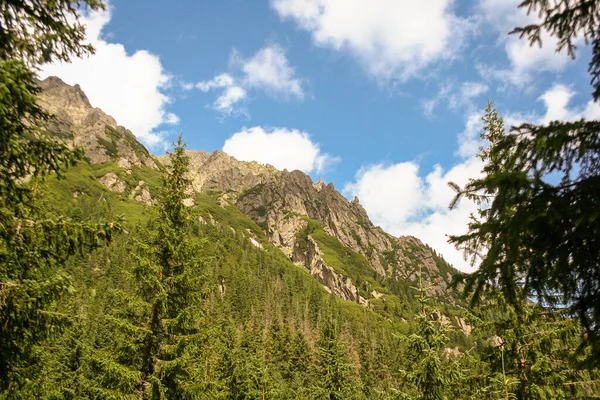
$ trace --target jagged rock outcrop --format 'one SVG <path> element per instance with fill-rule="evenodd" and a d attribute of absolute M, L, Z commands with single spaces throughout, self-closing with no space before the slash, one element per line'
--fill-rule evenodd
<path fill-rule="evenodd" d="M 386 233 L 379 227 L 373 225 L 357 197 L 349 201 L 337 191 L 332 183 L 326 184 L 322 179 L 315 183 L 307 174 L 300 171 L 280 171 L 269 165 L 262 165 L 255 162 L 242 162 L 219 150 L 211 154 L 206 152 L 188 151 L 191 163 L 190 176 L 194 190 L 219 195 L 231 202 L 263 228 L 270 242 L 278 247 L 295 262 L 304 264 L 304 258 L 300 257 L 296 245 L 296 234 L 307 225 L 306 218 L 321 222 L 325 231 L 341 243 L 367 259 L 372 268 L 379 276 L 416 282 L 419 272 L 422 276 L 424 284 L 430 288 L 428 294 L 436 297 L 451 298 L 449 284 L 452 278 L 453 269 L 418 239 L 413 237 L 396 238 Z M 340 288 L 336 293 L 345 299 L 354 300 L 353 296 Z M 324 276 L 319 278 L 333 292 L 333 280 L 326 280 Z M 169 159 L 162 155 L 159 160 L 166 165 Z M 353 284 L 350 277 L 345 277 Z"/>
<path fill-rule="evenodd" d="M 298 246 L 295 247 L 293 257 L 296 262 L 301 262 L 310 272 L 312 276 L 317 278 L 327 289 L 327 290 L 344 299 L 356 302 L 362 305 L 367 305 L 368 301 L 361 296 L 357 288 L 350 278 L 336 272 L 334 268 L 326 264 L 323 258 L 323 254 L 320 249 L 317 243 L 312 237 L 308 236 L 308 244 L 306 252 Z"/>
<path fill-rule="evenodd" d="M 111 190 L 119 193 L 123 193 L 126 189 L 126 183 L 119 179 L 119 178 L 115 173 L 109 172 L 103 176 L 99 179 L 102 184 Z"/>
<path fill-rule="evenodd" d="M 193 189 L 198 192 L 220 192 L 224 193 L 229 192 L 240 193 L 257 185 L 271 181 L 282 173 L 272 166 L 259 164 L 256 162 L 241 162 L 219 150 L 212 153 L 201 151 L 188 150 L 186 153 L 190 160 L 190 172 L 189 176 L 192 182 Z M 169 165 L 169 158 L 166 156 L 159 156 L 158 159 L 165 165 Z"/>
<path fill-rule="evenodd" d="M 98 108 L 94 108 L 85 94 L 78 85 L 72 86 L 66 84 L 57 77 L 49 77 L 39 83 L 42 91 L 39 96 L 41 105 L 47 110 L 55 115 L 55 121 L 51 124 L 50 129 L 57 133 L 57 137 L 71 145 L 84 147 L 86 156 L 93 164 L 116 160 L 119 167 L 128 169 L 133 165 L 145 165 L 156 170 L 157 166 L 153 156 L 139 143 L 131 132 L 118 124 L 114 119 Z"/>

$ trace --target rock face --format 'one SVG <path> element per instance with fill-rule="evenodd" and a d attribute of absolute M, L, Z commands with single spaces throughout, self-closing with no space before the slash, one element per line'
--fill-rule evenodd
<path fill-rule="evenodd" d="M 329 291 L 344 299 L 356 302 L 362 305 L 367 305 L 368 301 L 360 295 L 358 289 L 349 277 L 344 276 L 336 272 L 335 269 L 327 265 L 323 258 L 323 254 L 320 249 L 317 243 L 310 235 L 308 238 L 308 247 L 305 252 L 297 246 L 293 254 L 293 259 L 298 262 L 301 262 L 310 272 L 312 276 L 317 278 Z"/>
<path fill-rule="evenodd" d="M 222 207 L 233 204 L 262 228 L 270 242 L 281 249 L 296 264 L 305 268 L 331 292 L 344 299 L 368 306 L 370 299 L 381 299 L 383 294 L 371 289 L 360 290 L 354 276 L 344 272 L 343 265 L 329 265 L 323 248 L 313 235 L 307 234 L 302 246 L 298 243 L 299 234 L 308 228 L 309 224 L 318 224 L 324 235 L 348 250 L 344 254 L 365 260 L 369 274 L 378 279 L 403 281 L 415 284 L 420 273 L 424 284 L 429 290 L 429 295 L 451 302 L 455 295 L 449 284 L 455 271 L 430 248 L 414 237 L 394 237 L 373 225 L 358 198 L 349 201 L 335 189 L 332 183 L 326 184 L 322 179 L 315 183 L 302 171 L 280 171 L 269 165 L 239 161 L 223 152 L 186 151 L 190 159 L 190 178 L 192 182 L 185 205 L 194 207 L 194 192 L 207 193 L 217 197 Z M 57 78 L 51 77 L 39 83 L 42 88 L 41 104 L 57 116 L 53 127 L 59 138 L 70 144 L 83 147 L 90 164 L 114 162 L 119 173 L 109 172 L 99 178 L 101 183 L 111 190 L 151 205 L 153 200 L 146 184 L 140 179 L 126 185 L 125 181 L 132 181 L 132 170 L 136 165 L 156 169 L 168 164 L 168 156 L 154 157 L 135 139 L 134 135 L 101 110 L 93 107 L 78 85 L 69 86 Z"/>
<path fill-rule="evenodd" d="M 78 85 L 72 86 L 66 84 L 57 77 L 50 77 L 38 83 L 43 91 L 40 95 L 40 104 L 57 118 L 50 129 L 57 133 L 57 137 L 72 145 L 84 147 L 87 159 L 94 164 L 115 160 L 121 168 L 129 168 L 133 165 L 145 165 L 156 170 L 157 166 L 152 155 L 139 143 L 131 132 L 118 124 L 114 119 L 98 108 L 93 107 L 85 94 Z"/>
<path fill-rule="evenodd" d="M 269 165 L 262 165 L 255 162 L 242 162 L 219 150 L 212 154 L 207 152 L 187 151 L 190 161 L 190 176 L 195 192 L 211 193 L 234 204 L 262 228 L 270 242 L 278 247 L 297 264 L 304 266 L 332 292 L 345 299 L 364 304 L 369 301 L 359 296 L 356 285 L 349 276 L 339 275 L 331 265 L 327 265 L 315 240 L 309 237 L 308 250 L 301 250 L 297 245 L 297 234 L 307 226 L 307 220 L 313 220 L 321 223 L 325 232 L 335 238 L 343 245 L 366 258 L 377 276 L 417 283 L 420 272 L 425 286 L 430 287 L 428 295 L 440 298 L 451 299 L 454 293 L 449 284 L 455 271 L 418 239 L 411 236 L 396 238 L 386 233 L 380 228 L 373 225 L 358 198 L 349 201 L 335 189 L 333 183 L 325 184 L 323 180 L 314 183 L 309 176 L 300 171 L 280 171 Z M 159 156 L 161 163 L 167 166 L 169 157 Z"/>

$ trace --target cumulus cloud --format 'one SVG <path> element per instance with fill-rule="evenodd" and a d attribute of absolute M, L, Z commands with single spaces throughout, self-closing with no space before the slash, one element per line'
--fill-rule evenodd
<path fill-rule="evenodd" d="M 200 90 L 204 92 L 217 88 L 226 88 L 234 86 L 234 80 L 232 76 L 226 73 L 215 76 L 212 80 L 207 81 L 203 81 L 199 82 L 194 86 Z M 187 86 L 184 88 L 189 89 L 193 88 L 193 86 Z"/>
<path fill-rule="evenodd" d="M 251 57 L 246 59 L 241 56 L 237 51 L 233 49 L 230 59 L 230 66 L 236 72 L 230 73 L 222 73 L 210 80 L 198 82 L 195 87 L 202 91 L 218 90 L 222 92 L 212 105 L 214 109 L 221 112 L 225 115 L 238 112 L 247 113 L 237 104 L 247 100 L 249 90 L 263 91 L 273 97 L 279 97 L 284 99 L 295 98 L 301 100 L 305 97 L 301 79 L 297 78 L 295 70 L 290 65 L 283 48 L 275 44 L 264 47 Z M 188 85 L 189 89 L 193 86 Z"/>
<path fill-rule="evenodd" d="M 546 112 L 542 117 L 538 118 L 536 122 L 540 124 L 546 124 L 553 120 L 572 121 L 584 118 L 589 120 L 600 119 L 600 106 L 595 102 L 591 100 L 583 107 L 570 107 L 571 98 L 577 94 L 572 88 L 561 84 L 557 84 L 540 96 L 539 100 L 544 102 L 546 108 Z"/>
<path fill-rule="evenodd" d="M 247 60 L 242 60 L 242 69 L 244 73 L 243 82 L 250 87 L 263 89 L 277 95 L 292 96 L 302 100 L 304 97 L 304 92 L 302 88 L 301 81 L 295 77 L 295 70 L 291 68 L 283 50 L 280 46 L 275 45 L 268 46 L 258 51 L 254 56 Z"/>
<path fill-rule="evenodd" d="M 538 44 L 531 47 L 527 38 L 519 39 L 518 35 L 507 35 L 516 27 L 538 22 L 540 18 L 534 13 L 527 15 L 526 10 L 517 8 L 522 0 L 480 0 L 477 9 L 481 19 L 485 26 L 490 26 L 498 32 L 499 36 L 498 40 L 504 47 L 509 63 L 509 67 L 500 67 L 482 64 L 477 66 L 481 75 L 489 79 L 497 79 L 521 87 L 532 81 L 535 75 L 540 72 L 558 72 L 564 70 L 569 64 L 571 60 L 565 52 L 556 53 L 557 40 L 544 30 L 541 35 L 543 46 L 539 48 Z"/>
<path fill-rule="evenodd" d="M 243 161 L 256 161 L 263 164 L 270 164 L 279 169 L 300 170 L 306 173 L 316 172 L 321 173 L 329 166 L 340 161 L 338 158 L 322 152 L 319 145 L 313 142 L 309 134 L 295 129 L 279 128 L 272 128 L 268 129 L 258 126 L 249 128 L 244 128 L 225 141 L 223 151 Z"/>
<path fill-rule="evenodd" d="M 164 123 L 171 125 L 178 125 L 180 121 L 180 119 L 176 114 L 172 113 L 167 113 L 166 116 Z"/>
<path fill-rule="evenodd" d="M 106 41 L 102 34 L 102 29 L 110 22 L 111 14 L 110 7 L 107 11 L 93 12 L 83 17 L 82 21 L 86 28 L 87 40 L 97 49 L 95 54 L 83 59 L 75 59 L 70 64 L 60 63 L 44 65 L 39 73 L 42 78 L 54 75 L 71 85 L 79 84 L 95 107 L 98 107 L 115 118 L 118 123 L 128 128 L 143 142 L 152 147 L 164 147 L 166 143 L 162 133 L 155 131 L 161 124 L 177 124 L 180 120 L 175 114 L 165 111 L 172 99 L 164 93 L 170 81 L 170 77 L 161 64 L 159 57 L 145 50 L 139 50 L 129 55 L 123 45 Z"/>
<path fill-rule="evenodd" d="M 357 172 L 354 181 L 346 184 L 342 192 L 349 197 L 358 196 L 373 222 L 394 235 L 414 235 L 431 246 L 458 269 L 471 272 L 473 268 L 463 259 L 463 254 L 447 242 L 447 235 L 465 234 L 470 214 L 476 212 L 478 208 L 476 204 L 464 198 L 452 211 L 447 208 L 456 193 L 446 185 L 451 181 L 463 187 L 472 178 L 480 177 L 483 163 L 476 155 L 482 143 L 479 135 L 482 130 L 481 111 L 470 113 L 466 119 L 464 131 L 458 135 L 458 146 L 456 152 L 459 161 L 447 170 L 438 165 L 433 166 L 433 171 L 427 174 L 421 173 L 421 167 L 415 160 L 391 164 L 380 163 L 363 167 Z M 537 124 L 545 124 L 554 120 L 600 119 L 600 106 L 592 101 L 579 106 L 572 106 L 571 102 L 576 93 L 571 87 L 557 84 L 542 94 L 539 99 L 545 106 L 544 113 L 523 115 L 506 113 L 504 119 L 507 128 L 527 121 Z"/>
<path fill-rule="evenodd" d="M 246 91 L 242 88 L 238 86 L 232 86 L 225 89 L 213 104 L 213 108 L 226 114 L 230 114 L 234 109 L 234 105 L 242 100 L 246 98 Z"/>
<path fill-rule="evenodd" d="M 237 109 L 236 104 L 246 99 L 247 95 L 246 90 L 236 84 L 236 82 L 230 74 L 225 73 L 215 76 L 212 80 L 198 82 L 195 87 L 203 92 L 207 92 L 211 90 L 217 89 L 221 90 L 221 93 L 213 103 L 212 108 L 226 115 L 230 114 L 235 111 L 242 112 L 242 108 Z M 191 85 L 190 89 L 194 87 Z"/>
<path fill-rule="evenodd" d="M 271 6 L 283 20 L 293 20 L 299 27 L 311 33 L 313 42 L 320 46 L 347 52 L 358 59 L 368 72 L 377 78 L 405 80 L 419 74 L 423 68 L 441 60 L 447 60 L 454 57 L 462 44 L 467 32 L 471 29 L 471 23 L 457 16 L 452 9 L 454 1 L 450 0 L 411 1 L 407 0 L 373 0 L 368 2 L 361 0 L 271 0 Z"/>
<path fill-rule="evenodd" d="M 478 210 L 475 203 L 463 199 L 453 211 L 448 209 L 449 204 L 455 194 L 446 182 L 452 181 L 461 186 L 467 183 L 468 179 L 479 176 L 482 166 L 480 161 L 473 157 L 445 171 L 437 164 L 433 171 L 425 176 L 420 173 L 419 165 L 414 162 L 404 162 L 390 165 L 378 164 L 365 167 L 356 174 L 354 182 L 346 184 L 342 192 L 349 196 L 358 196 L 373 222 L 394 235 L 412 235 L 419 238 L 443 255 L 445 259 L 459 269 L 466 271 L 471 270 L 463 255 L 447 242 L 447 235 L 465 233 L 470 214 Z"/>
<path fill-rule="evenodd" d="M 596 120 L 600 119 L 600 105 L 592 100 L 586 103 L 575 106 L 571 104 L 573 98 L 577 93 L 569 86 L 561 84 L 555 84 L 541 95 L 537 100 L 544 104 L 545 110 L 543 113 L 530 112 L 526 114 L 520 113 L 506 113 L 504 117 L 505 122 L 508 127 L 519 125 L 525 122 L 536 124 L 547 124 L 552 121 L 558 120 L 563 121 L 574 121 L 582 119 L 591 120 Z"/>

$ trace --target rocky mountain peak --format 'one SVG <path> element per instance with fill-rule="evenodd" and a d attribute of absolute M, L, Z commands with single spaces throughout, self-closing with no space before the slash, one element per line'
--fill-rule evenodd
<path fill-rule="evenodd" d="M 139 143 L 131 131 L 117 124 L 116 120 L 98 108 L 93 107 L 88 98 L 79 85 L 70 86 L 57 77 L 49 77 L 38 83 L 42 91 L 39 96 L 41 105 L 48 111 L 55 115 L 55 120 L 49 128 L 56 133 L 58 138 L 72 145 L 84 147 L 87 159 L 94 164 L 116 161 L 121 168 L 129 169 L 132 165 L 143 165 L 154 169 L 158 168 L 153 157 L 143 145 Z"/>
<path fill-rule="evenodd" d="M 68 105 L 78 106 L 89 109 L 93 108 L 87 96 L 78 84 L 71 86 L 67 84 L 57 77 L 51 76 L 40 82 L 39 83 L 44 92 L 45 96 L 58 100 L 57 108 L 63 108 Z"/>

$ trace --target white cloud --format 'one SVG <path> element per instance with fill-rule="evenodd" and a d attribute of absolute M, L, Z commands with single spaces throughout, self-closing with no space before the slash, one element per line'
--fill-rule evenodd
<path fill-rule="evenodd" d="M 600 106 L 595 102 L 591 100 L 583 107 L 570 108 L 569 105 L 573 96 L 577 94 L 570 87 L 559 84 L 557 84 L 543 94 L 539 99 L 544 102 L 546 109 L 544 116 L 538 118 L 536 123 L 541 124 L 546 124 L 554 120 L 571 121 L 575 121 L 584 118 L 589 120 L 600 119 Z"/>
<path fill-rule="evenodd" d="M 469 101 L 480 96 L 488 91 L 489 89 L 488 85 L 480 82 L 464 82 L 461 88 L 461 100 L 465 100 Z"/>
<path fill-rule="evenodd" d="M 584 119 L 591 120 L 600 120 L 600 104 L 597 104 L 599 103 L 593 101 L 589 101 L 584 110 L 582 115 Z"/>
<path fill-rule="evenodd" d="M 438 164 L 428 175 L 420 174 L 420 165 L 413 161 L 390 164 L 377 164 L 364 167 L 357 172 L 354 182 L 346 183 L 343 192 L 348 197 L 358 196 L 373 222 L 394 235 L 414 235 L 432 247 L 457 268 L 467 272 L 473 270 L 463 258 L 463 254 L 447 242 L 447 235 L 454 235 L 466 233 L 470 214 L 476 212 L 479 206 L 465 198 L 451 211 L 447 208 L 456 193 L 446 185 L 451 181 L 462 187 L 472 178 L 480 177 L 483 163 L 476 155 L 481 145 L 480 133 L 482 129 L 481 112 L 473 112 L 467 117 L 465 130 L 458 135 L 458 147 L 456 154 L 461 160 L 445 172 Z M 544 114 L 505 114 L 504 119 L 507 129 L 514 125 L 527 121 L 537 124 L 545 124 L 554 120 L 574 121 L 582 118 L 593 119 L 600 119 L 600 105 L 592 101 L 582 106 L 576 107 L 570 105 L 572 99 L 576 94 L 570 87 L 558 84 L 545 92 L 539 99 L 545 106 Z"/>
<path fill-rule="evenodd" d="M 434 0 L 422 1 L 398 0 L 271 0 L 271 5 L 282 19 L 291 19 L 301 28 L 311 33 L 313 41 L 317 45 L 347 52 L 356 57 L 369 73 L 378 78 L 405 80 L 421 73 L 423 68 L 441 60 L 447 60 L 455 57 L 471 24 L 452 12 L 453 0 Z"/>
<path fill-rule="evenodd" d="M 246 92 L 243 88 L 236 86 L 232 86 L 225 89 L 219 97 L 217 98 L 213 104 L 214 109 L 222 112 L 226 114 L 229 114 L 234 111 L 233 106 L 237 103 L 246 98 Z"/>
<path fill-rule="evenodd" d="M 456 153 L 459 156 L 464 159 L 468 159 L 474 156 L 479 152 L 479 148 L 482 144 L 480 133 L 483 129 L 483 125 L 480 113 L 475 112 L 467 116 L 465 130 L 458 135 L 458 149 Z"/>
<path fill-rule="evenodd" d="M 194 86 L 203 92 L 207 92 L 214 89 L 218 89 L 222 90 L 220 96 L 212 103 L 212 108 L 223 113 L 225 115 L 231 114 L 233 112 L 241 112 L 243 109 L 234 106 L 247 98 L 247 92 L 241 87 L 237 85 L 235 79 L 230 74 L 224 73 L 214 77 L 212 80 L 199 82 Z"/>
<path fill-rule="evenodd" d="M 458 235 L 466 232 L 470 214 L 476 212 L 477 205 L 465 198 L 452 210 L 447 209 L 455 194 L 447 183 L 451 181 L 463 186 L 472 178 L 481 177 L 482 162 L 476 155 L 479 145 L 478 135 L 481 128 L 480 114 L 473 114 L 468 118 L 465 131 L 459 135 L 459 155 L 464 158 L 446 172 L 438 165 L 434 166 L 433 171 L 426 175 L 420 174 L 420 166 L 413 161 L 390 164 L 377 164 L 361 168 L 355 177 L 355 181 L 345 185 L 343 193 L 349 197 L 358 196 L 373 222 L 394 235 L 412 235 L 419 238 L 443 255 L 443 257 L 457 268 L 464 271 L 472 271 L 471 267 L 464 259 L 462 252 L 455 249 L 453 245 L 447 243 L 448 235 Z"/>
<path fill-rule="evenodd" d="M 571 87 L 560 84 L 556 84 L 545 92 L 537 99 L 545 105 L 545 111 L 542 113 L 531 112 L 526 114 L 520 113 L 505 113 L 504 119 L 507 127 L 516 126 L 521 124 L 527 122 L 539 125 L 548 123 L 555 120 L 566 121 L 574 121 L 582 119 L 591 120 L 596 120 L 600 119 L 600 105 L 591 100 L 588 103 L 577 106 L 571 106 L 572 98 L 577 94 Z"/>
<path fill-rule="evenodd" d="M 277 95 L 292 96 L 302 99 L 304 98 L 304 92 L 301 85 L 301 81 L 295 77 L 295 70 L 290 67 L 284 51 L 280 46 L 272 45 L 259 50 L 255 55 L 243 63 L 242 69 L 244 73 L 244 83 L 248 86 L 265 90 Z"/>
<path fill-rule="evenodd" d="M 234 80 L 232 76 L 226 73 L 215 76 L 212 80 L 198 82 L 195 87 L 204 92 L 206 92 L 212 89 L 219 88 L 225 88 L 229 87 L 234 86 Z"/>
<path fill-rule="evenodd" d="M 557 40 L 544 30 L 541 35 L 543 47 L 537 45 L 531 46 L 526 36 L 521 40 L 518 35 L 508 35 L 515 27 L 524 26 L 528 24 L 539 22 L 539 18 L 535 12 L 527 16 L 526 10 L 518 7 L 522 0 L 480 0 L 477 9 L 484 25 L 493 27 L 499 34 L 499 42 L 503 44 L 509 63 L 508 67 L 499 67 L 487 65 L 479 65 L 478 68 L 481 75 L 488 79 L 495 79 L 510 83 L 518 87 L 522 87 L 533 80 L 536 74 L 543 72 L 558 72 L 564 70 L 571 61 L 566 52 L 556 53 Z"/>
<path fill-rule="evenodd" d="M 164 122 L 167 124 L 172 125 L 178 125 L 180 121 L 180 119 L 176 114 L 172 113 L 168 113 L 167 112 L 166 117 Z"/>
<path fill-rule="evenodd" d="M 83 59 L 73 59 L 72 63 L 51 64 L 43 66 L 40 72 L 41 77 L 55 75 L 71 85 L 79 84 L 94 106 L 98 107 L 116 119 L 118 123 L 129 129 L 144 143 L 153 147 L 164 147 L 165 143 L 162 133 L 154 130 L 162 124 L 172 124 L 179 120 L 174 114 L 166 112 L 166 107 L 172 99 L 163 93 L 170 81 L 170 77 L 163 67 L 158 57 L 145 50 L 139 50 L 129 55 L 122 44 L 107 42 L 102 35 L 102 31 L 111 18 L 110 10 L 98 12 L 93 12 L 83 17 L 82 21 L 85 25 L 87 40 L 97 49 L 95 54 Z"/>
<path fill-rule="evenodd" d="M 502 36 L 507 36 L 509 32 L 517 26 L 522 26 L 527 24 L 530 20 L 525 11 L 518 9 L 518 6 L 521 2 L 521 0 L 480 0 L 476 7 L 476 11 L 480 14 L 486 24 L 491 27 L 500 32 Z"/>
<path fill-rule="evenodd" d="M 329 166 L 334 163 L 339 162 L 339 158 L 321 152 L 319 145 L 313 142 L 308 133 L 293 129 L 281 128 L 274 128 L 268 129 L 259 126 L 250 128 L 244 128 L 227 139 L 223 147 L 223 151 L 243 161 L 256 161 L 263 164 L 270 164 L 279 169 L 300 170 L 306 173 L 316 172 L 321 173 Z"/>
<path fill-rule="evenodd" d="M 301 80 L 297 77 L 294 69 L 289 64 L 283 48 L 277 45 L 270 45 L 261 49 L 252 57 L 245 59 L 234 49 L 230 58 L 230 66 L 237 72 L 235 77 L 229 73 L 219 74 L 210 80 L 197 83 L 194 87 L 205 92 L 212 90 L 221 90 L 221 93 L 212 105 L 214 109 L 226 115 L 237 112 L 246 113 L 243 109 L 236 107 L 237 103 L 248 99 L 248 90 L 257 90 L 265 92 L 273 97 L 282 97 L 286 99 L 294 97 L 300 100 L 304 99 L 304 92 Z"/>

